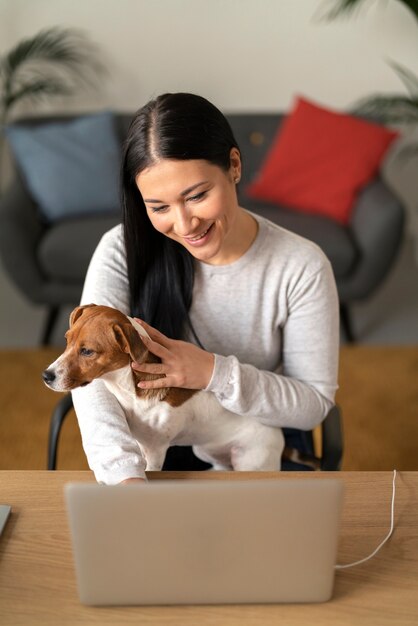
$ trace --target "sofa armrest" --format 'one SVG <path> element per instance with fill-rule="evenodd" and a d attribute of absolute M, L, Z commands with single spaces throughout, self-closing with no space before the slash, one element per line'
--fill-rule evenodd
<path fill-rule="evenodd" d="M 370 295 L 375 288 L 381 283 L 391 266 L 402 241 L 405 222 L 405 210 L 402 204 L 389 189 L 379 177 L 361 192 L 353 211 L 353 216 L 349 226 L 352 233 L 352 238 L 358 250 L 358 257 L 361 261 L 356 269 L 345 283 L 340 295 L 343 302 L 359 299 Z"/>
<path fill-rule="evenodd" d="M 5 269 L 18 288 L 29 298 L 35 302 L 38 300 L 37 296 L 44 281 L 37 262 L 36 253 L 38 244 L 46 227 L 39 217 L 36 206 L 26 190 L 19 180 L 15 179 L 0 199 L 0 256 Z"/>

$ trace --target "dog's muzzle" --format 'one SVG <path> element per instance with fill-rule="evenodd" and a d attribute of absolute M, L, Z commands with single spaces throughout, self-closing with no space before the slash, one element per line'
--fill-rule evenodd
<path fill-rule="evenodd" d="M 90 384 L 91 380 L 86 380 L 82 382 L 77 381 L 77 384 L 74 380 L 63 377 L 59 369 L 57 370 L 48 368 L 42 372 L 42 378 L 44 382 L 51 390 L 60 392 L 64 392 L 72 390 L 78 387 L 84 387 L 89 384 Z"/>
<path fill-rule="evenodd" d="M 44 381 L 46 385 L 50 386 L 55 381 L 56 377 L 56 375 L 54 371 L 49 369 L 46 369 L 42 374 L 43 381 Z"/>

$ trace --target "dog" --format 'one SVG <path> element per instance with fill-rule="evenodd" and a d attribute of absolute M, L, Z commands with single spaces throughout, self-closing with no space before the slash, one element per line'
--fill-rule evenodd
<path fill-rule="evenodd" d="M 138 443 L 146 461 L 146 471 L 161 471 L 168 448 L 172 445 L 191 445 L 197 457 L 212 464 L 214 469 L 246 471 L 280 471 L 282 454 L 284 449 L 284 437 L 281 429 L 264 425 L 253 417 L 237 415 L 223 408 L 212 392 L 179 388 L 141 389 L 137 385 L 139 381 L 162 377 L 132 370 L 131 363 L 157 362 L 161 361 L 147 349 L 140 336 L 147 332 L 131 318 L 110 307 L 91 304 L 75 308 L 70 316 L 69 329 L 66 334 L 67 345 L 65 351 L 42 374 L 45 384 L 54 391 L 67 392 L 87 385 L 95 379 L 101 379 L 122 406 L 132 433 Z"/>

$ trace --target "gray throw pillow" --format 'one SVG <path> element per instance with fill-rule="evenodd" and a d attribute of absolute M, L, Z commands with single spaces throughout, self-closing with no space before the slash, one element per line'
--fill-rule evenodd
<path fill-rule="evenodd" d="M 29 127 L 17 123 L 6 127 L 5 133 L 17 164 L 34 199 L 39 206 L 39 210 L 48 221 L 56 221 L 86 214 L 116 212 L 119 207 L 119 196 L 118 191 L 121 148 L 114 127 L 114 115 L 108 111 L 63 122 L 49 122 Z"/>

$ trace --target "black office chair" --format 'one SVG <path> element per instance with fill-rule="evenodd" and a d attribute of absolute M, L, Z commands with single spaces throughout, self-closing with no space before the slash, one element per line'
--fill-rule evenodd
<path fill-rule="evenodd" d="M 288 428 L 283 429 L 287 447 L 297 450 L 298 461 L 282 460 L 282 470 L 287 471 L 294 470 L 301 471 L 318 469 L 328 471 L 340 470 L 343 447 L 342 422 L 339 406 L 334 406 L 321 424 L 322 454 L 320 458 L 315 457 L 313 436 L 312 431 L 304 431 Z M 66 394 L 55 408 L 51 417 L 48 444 L 47 470 L 56 470 L 58 445 L 61 430 L 64 420 L 73 406 L 71 394 Z M 193 453 L 192 448 L 188 446 L 173 446 L 168 450 L 163 470 L 180 471 L 189 471 L 208 470 L 211 466 L 197 458 Z"/>

